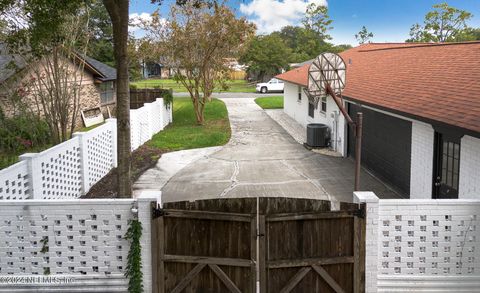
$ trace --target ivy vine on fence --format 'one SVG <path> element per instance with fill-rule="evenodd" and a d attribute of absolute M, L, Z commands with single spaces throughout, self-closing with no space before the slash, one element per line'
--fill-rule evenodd
<path fill-rule="evenodd" d="M 128 221 L 128 229 L 125 235 L 125 239 L 130 240 L 130 248 L 127 259 L 127 264 L 125 274 L 129 279 L 128 289 L 129 293 L 139 293 L 143 292 L 143 277 L 141 259 L 141 250 L 140 239 L 142 235 L 142 227 L 141 222 L 137 219 L 133 219 Z"/>

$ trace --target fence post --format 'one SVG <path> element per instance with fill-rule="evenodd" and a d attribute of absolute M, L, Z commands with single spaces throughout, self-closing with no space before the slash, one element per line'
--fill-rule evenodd
<path fill-rule="evenodd" d="M 88 134 L 85 132 L 75 132 L 72 137 L 78 137 L 79 145 L 81 173 L 81 177 L 82 195 L 84 195 L 88 193 L 90 186 L 89 187 L 88 160 L 88 149 L 86 135 Z"/>
<path fill-rule="evenodd" d="M 106 119 L 106 123 L 108 123 L 110 124 L 110 128 L 112 132 L 112 142 L 111 140 L 112 148 L 112 166 L 113 168 L 117 167 L 117 129 L 116 118 L 108 118 L 110 119 Z"/>
<path fill-rule="evenodd" d="M 27 161 L 27 166 L 28 174 L 30 185 L 29 187 L 30 199 L 42 199 L 42 171 L 38 153 L 26 153 L 19 156 L 20 161 Z"/>
<path fill-rule="evenodd" d="M 160 222 L 152 217 L 152 205 L 157 206 L 161 205 L 161 191 L 151 190 L 145 190 L 136 196 L 136 201 L 138 214 L 137 215 L 138 219 L 142 224 L 141 248 L 142 267 L 144 288 L 145 292 L 158 292 L 153 290 L 154 288 L 158 290 L 156 287 L 157 283 L 157 270 L 158 252 L 157 250 L 160 246 L 157 239 L 156 240 L 157 234 L 156 232 L 157 226 L 161 224 Z"/>
<path fill-rule="evenodd" d="M 365 293 L 373 293 L 377 292 L 378 261 L 378 214 L 379 198 L 372 192 L 353 192 L 353 202 L 359 204 L 363 203 L 366 204 L 366 213 L 365 254 Z"/>
<path fill-rule="evenodd" d="M 88 175 L 88 152 L 87 137 L 87 132 L 76 132 L 71 136 L 74 137 L 78 137 L 78 144 L 80 148 L 80 171 L 82 174 L 82 195 L 83 195 L 87 194 L 90 189 L 90 179 Z"/>
<path fill-rule="evenodd" d="M 159 105 L 159 113 L 160 127 L 161 125 L 160 130 L 163 130 L 164 128 L 164 123 L 165 119 L 164 114 L 165 113 L 164 109 L 165 105 L 164 100 L 163 98 L 157 98 L 156 101 Z"/>

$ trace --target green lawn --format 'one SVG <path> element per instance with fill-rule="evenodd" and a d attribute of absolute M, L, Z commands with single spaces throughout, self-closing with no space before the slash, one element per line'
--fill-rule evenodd
<path fill-rule="evenodd" d="M 152 140 L 147 145 L 159 148 L 166 151 L 172 151 L 223 145 L 229 141 L 231 133 L 230 124 L 228 118 L 228 113 L 225 104 L 218 99 L 214 99 L 206 105 L 205 112 L 205 122 L 203 126 L 196 125 L 195 116 L 192 103 L 189 98 L 174 98 L 173 107 L 173 122 L 162 131 L 153 136 Z"/>
<path fill-rule="evenodd" d="M 136 88 L 149 88 L 158 87 L 168 89 L 172 88 L 174 92 L 187 92 L 186 88 L 181 84 L 172 79 L 147 79 L 129 83 L 138 87 Z M 255 86 L 249 84 L 244 80 L 233 80 L 226 82 L 229 87 L 227 90 L 215 89 L 215 92 L 255 92 Z"/>
<path fill-rule="evenodd" d="M 262 97 L 255 99 L 255 101 L 258 105 L 264 109 L 283 109 L 284 106 L 283 101 L 283 96 L 272 96 L 268 97 Z"/>

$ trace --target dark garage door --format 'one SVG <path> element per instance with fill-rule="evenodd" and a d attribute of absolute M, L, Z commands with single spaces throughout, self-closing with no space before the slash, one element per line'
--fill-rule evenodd
<path fill-rule="evenodd" d="M 411 142 L 411 122 L 407 121 L 364 108 L 360 108 L 364 116 L 363 138 L 362 145 L 362 165 L 380 179 L 395 188 L 398 192 L 404 196 L 408 196 L 410 189 Z M 353 158 L 355 140 L 350 128 L 348 131 L 348 155 Z M 355 120 L 359 107 L 358 105 L 347 103 L 350 116 Z"/>

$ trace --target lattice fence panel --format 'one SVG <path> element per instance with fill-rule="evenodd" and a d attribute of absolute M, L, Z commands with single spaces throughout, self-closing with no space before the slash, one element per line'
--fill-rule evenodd
<path fill-rule="evenodd" d="M 0 200 L 32 199 L 70 199 L 79 197 L 109 172 L 115 166 L 116 144 L 116 126 L 114 120 L 107 122 L 103 125 L 84 133 L 78 134 L 71 139 L 37 154 L 25 155 L 23 161 L 0 171 Z M 163 129 L 162 121 L 168 124 L 171 118 L 165 111 L 163 100 L 159 99 L 155 102 L 146 104 L 141 108 L 131 111 L 131 149 L 135 150 L 150 139 L 153 134 Z"/>
<path fill-rule="evenodd" d="M 131 146 L 132 150 L 136 149 L 151 138 L 150 135 L 149 122 L 148 111 L 146 106 L 135 110 L 131 110 Z"/>
<path fill-rule="evenodd" d="M 163 112 L 163 99 L 158 99 L 154 102 L 150 104 L 152 105 L 149 108 L 149 112 L 150 124 L 153 135 L 154 134 L 162 130 L 163 128 L 162 118 Z M 167 119 L 166 117 L 163 119 Z"/>
<path fill-rule="evenodd" d="M 86 140 L 88 184 L 91 187 L 107 174 L 113 167 L 114 154 L 113 151 L 113 131 L 110 124 L 105 124 L 88 133 Z"/>
<path fill-rule="evenodd" d="M 33 166 L 34 172 L 41 171 L 41 187 L 39 191 L 35 191 L 40 194 L 40 198 L 45 199 L 76 198 L 82 195 L 82 189 L 81 185 L 82 179 L 81 173 L 80 150 L 78 139 L 74 138 L 40 153 L 36 159 L 38 163 Z"/>
<path fill-rule="evenodd" d="M 103 276 L 113 274 L 123 274 L 129 248 L 129 244 L 123 237 L 127 229 L 127 223 L 131 216 L 131 202 L 117 203 L 111 202 L 101 204 L 67 203 L 53 203 L 3 206 L 0 216 L 0 275 L 60 275 L 64 274 L 73 275 L 96 275 Z"/>
<path fill-rule="evenodd" d="M 403 204 L 399 206 L 392 204 L 386 204 L 381 201 L 379 207 L 379 216 L 378 223 L 379 235 L 378 241 L 379 256 L 378 273 L 382 275 L 449 275 L 480 276 L 480 203 L 472 204 L 451 201 L 443 204 L 433 201 L 429 204 Z"/>
<path fill-rule="evenodd" d="M 26 199 L 30 197 L 29 188 L 29 183 L 28 166 L 26 162 L 20 162 L 0 171 L 0 200 L 5 200 Z"/>

